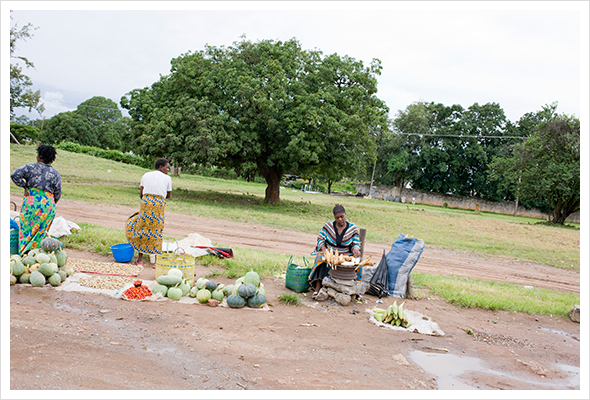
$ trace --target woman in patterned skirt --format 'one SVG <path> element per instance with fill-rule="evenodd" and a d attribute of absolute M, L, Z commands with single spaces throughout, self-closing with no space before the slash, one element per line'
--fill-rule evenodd
<path fill-rule="evenodd" d="M 24 188 L 24 195 L 20 215 L 19 246 L 19 254 L 23 255 L 32 249 L 39 247 L 42 239 L 46 237 L 55 216 L 55 207 L 61 196 L 61 177 L 58 171 L 51 166 L 56 157 L 57 152 L 53 146 L 40 144 L 37 149 L 37 163 L 27 164 L 15 170 L 11 175 L 12 181 L 18 186 Z"/>
<path fill-rule="evenodd" d="M 314 290 L 312 298 L 317 296 L 322 286 L 322 281 L 324 277 L 328 275 L 329 269 L 328 265 L 322 258 L 325 249 L 331 250 L 335 250 L 340 254 L 351 255 L 355 257 L 360 257 L 360 240 L 358 230 L 356 226 L 346 220 L 346 213 L 343 205 L 336 205 L 333 209 L 334 220 L 326 223 L 319 234 L 316 247 L 312 255 L 316 255 L 315 261 L 309 276 L 309 281 Z"/>
<path fill-rule="evenodd" d="M 153 254 L 161 254 L 162 242 L 162 233 L 164 226 L 164 214 L 166 199 L 170 198 L 172 187 L 172 182 L 168 174 L 170 168 L 169 163 L 165 158 L 159 158 L 155 164 L 155 170 L 144 174 L 141 180 L 140 187 L 140 195 L 141 201 L 140 211 L 129 217 L 126 224 L 126 235 L 129 242 L 139 254 L 135 264 L 142 265 L 144 253 Z"/>

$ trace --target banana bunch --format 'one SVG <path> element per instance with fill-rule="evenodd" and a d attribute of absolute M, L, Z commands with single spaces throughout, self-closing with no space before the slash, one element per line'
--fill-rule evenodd
<path fill-rule="evenodd" d="M 396 326 L 401 326 L 406 328 L 412 324 L 412 321 L 408 319 L 408 317 L 403 307 L 405 302 L 398 306 L 396 301 L 386 309 L 376 308 L 372 309 L 373 315 L 376 320 L 383 323 L 390 324 Z"/>

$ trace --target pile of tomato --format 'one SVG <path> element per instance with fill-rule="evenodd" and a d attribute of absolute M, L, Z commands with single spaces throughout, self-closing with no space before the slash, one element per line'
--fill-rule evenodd
<path fill-rule="evenodd" d="M 127 299 L 132 300 L 142 300 L 146 298 L 151 296 L 152 294 L 151 290 L 147 286 L 146 287 L 140 279 L 134 282 L 133 286 L 127 289 L 123 293 Z"/>

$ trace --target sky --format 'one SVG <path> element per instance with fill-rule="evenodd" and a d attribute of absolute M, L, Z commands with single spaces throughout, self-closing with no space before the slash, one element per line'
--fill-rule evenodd
<path fill-rule="evenodd" d="M 205 45 L 229 46 L 243 35 L 251 41 L 271 39 L 285 41 L 295 37 L 304 49 L 319 49 L 326 55 L 335 53 L 352 57 L 369 66 L 373 58 L 381 59 L 383 70 L 378 79 L 378 96 L 389 107 L 391 119 L 413 102 L 423 101 L 468 107 L 474 104 L 498 103 L 509 120 L 516 122 L 526 113 L 541 110 L 543 105 L 558 102 L 557 112 L 580 117 L 581 110 L 588 108 L 588 2 L 335 2 L 97 2 L 90 10 L 87 2 L 18 2 L 2 2 L 2 55 L 5 62 L 8 46 L 4 46 L 9 26 L 31 24 L 37 28 L 32 38 L 18 43 L 16 54 L 25 56 L 35 64 L 35 68 L 25 70 L 33 82 L 34 90 L 40 89 L 46 110 L 42 114 L 21 112 L 33 119 L 50 118 L 57 113 L 76 109 L 78 104 L 95 96 L 102 96 L 119 103 L 122 96 L 135 89 L 148 87 L 170 71 L 170 61 L 183 54 L 203 50 Z"/>

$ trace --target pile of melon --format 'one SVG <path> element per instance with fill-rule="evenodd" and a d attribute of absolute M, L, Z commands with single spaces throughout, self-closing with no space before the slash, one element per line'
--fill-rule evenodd
<path fill-rule="evenodd" d="M 156 279 L 157 285 L 152 288 L 152 294 L 160 293 L 163 296 L 176 301 L 180 300 L 184 296 L 188 296 L 192 298 L 196 298 L 199 303 L 204 304 L 208 303 L 211 298 L 221 303 L 225 298 L 227 301 L 227 305 L 232 308 L 240 308 L 246 306 L 254 308 L 261 308 L 266 305 L 266 301 L 264 285 L 260 281 L 259 275 L 253 271 L 248 272 L 245 276 L 238 278 L 233 285 L 226 286 L 222 283 L 218 283 L 213 280 L 202 277 L 195 282 L 189 279 L 185 279 L 180 269 L 173 268 L 168 271 L 166 275 L 161 275 Z"/>
<path fill-rule="evenodd" d="M 30 250 L 27 254 L 22 256 L 15 254 L 11 256 L 10 266 L 11 272 L 11 285 L 16 283 L 31 284 L 32 286 L 41 287 L 47 284 L 54 286 L 58 286 L 76 271 L 71 267 L 66 266 L 67 260 L 67 254 L 61 247 L 61 243 L 56 239 L 48 237 L 42 240 L 40 244 L 41 247 Z"/>
<path fill-rule="evenodd" d="M 230 285 L 224 288 L 227 298 L 227 305 L 232 308 L 241 308 L 245 306 L 253 308 L 263 308 L 266 304 L 266 294 L 264 286 L 260 280 L 259 275 L 254 271 L 250 271 L 243 276 L 237 279 L 234 285 Z"/>

